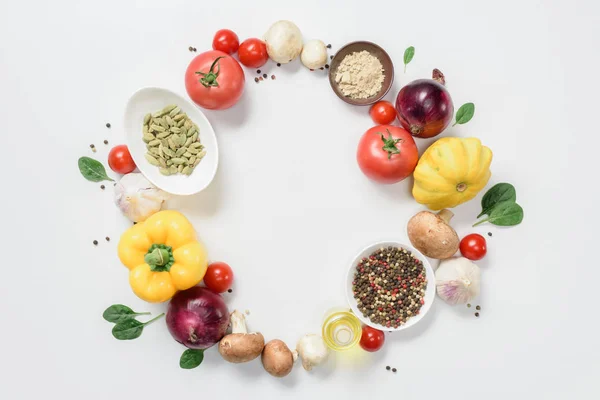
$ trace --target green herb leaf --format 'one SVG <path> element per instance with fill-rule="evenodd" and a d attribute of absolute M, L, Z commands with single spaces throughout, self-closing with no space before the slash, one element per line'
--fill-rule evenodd
<path fill-rule="evenodd" d="M 84 178 L 90 181 L 94 182 L 98 182 L 106 180 L 111 181 L 115 181 L 106 175 L 106 171 L 104 167 L 100 162 L 89 157 L 80 157 L 78 161 L 78 166 L 80 171 Z"/>
<path fill-rule="evenodd" d="M 404 72 L 406 72 L 406 67 L 412 60 L 414 56 L 415 52 L 415 48 L 412 46 L 411 46 L 407 48 L 404 53 Z"/>
<path fill-rule="evenodd" d="M 146 322 L 142 323 L 134 319 L 126 319 L 116 324 L 112 329 L 112 333 L 115 338 L 119 340 L 130 340 L 138 338 L 142 334 L 144 327 L 150 324 L 166 314 L 162 313 L 154 318 Z"/>
<path fill-rule="evenodd" d="M 457 124 L 464 124 L 470 121 L 474 115 L 475 108 L 474 103 L 464 103 L 459 109 L 456 114 L 456 120 L 453 126 Z"/>
<path fill-rule="evenodd" d="M 496 205 L 491 212 L 488 218 L 487 218 L 478 222 L 472 226 L 477 226 L 485 222 L 489 222 L 498 226 L 512 226 L 520 224 L 522 222 L 524 214 L 522 207 L 512 201 L 506 201 Z"/>
<path fill-rule="evenodd" d="M 106 321 L 114 323 L 118 323 L 128 319 L 133 319 L 137 316 L 142 315 L 149 315 L 149 312 L 139 313 L 135 312 L 127 306 L 119 304 L 116 304 L 109 307 L 103 312 L 103 317 Z"/>
<path fill-rule="evenodd" d="M 485 214 L 489 215 L 493 208 L 498 204 L 505 201 L 516 202 L 516 191 L 513 185 L 506 183 L 498 183 L 488 190 L 483 197 L 481 201 L 482 209 L 481 213 L 476 217 L 479 218 Z"/>
<path fill-rule="evenodd" d="M 138 338 L 143 332 L 144 324 L 134 319 L 127 319 L 120 322 L 115 325 L 112 330 L 112 333 L 115 338 L 119 340 L 130 340 Z"/>
<path fill-rule="evenodd" d="M 192 369 L 198 367 L 202 363 L 203 359 L 204 350 L 198 349 L 187 349 L 182 353 L 180 360 L 180 367 L 183 369 Z"/>

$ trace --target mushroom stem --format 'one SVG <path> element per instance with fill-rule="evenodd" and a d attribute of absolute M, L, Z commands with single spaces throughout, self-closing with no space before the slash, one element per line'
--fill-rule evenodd
<path fill-rule="evenodd" d="M 246 321 L 245 320 L 245 315 L 240 312 L 241 311 L 235 310 L 234 311 L 231 315 L 230 319 L 232 327 L 232 334 L 240 333 L 244 334 L 247 333 Z"/>
<path fill-rule="evenodd" d="M 447 209 L 440 210 L 437 214 L 442 220 L 448 224 L 453 217 L 454 215 L 451 211 Z"/>

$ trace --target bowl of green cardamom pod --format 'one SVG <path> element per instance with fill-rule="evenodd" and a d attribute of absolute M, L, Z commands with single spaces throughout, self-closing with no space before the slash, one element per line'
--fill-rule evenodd
<path fill-rule="evenodd" d="M 209 121 L 199 108 L 181 96 L 166 89 L 154 87 L 146 87 L 135 92 L 128 101 L 125 112 L 124 123 L 126 142 L 132 157 L 141 173 L 158 188 L 175 195 L 191 195 L 199 192 L 209 186 L 215 176 L 218 165 L 218 143 L 213 129 Z"/>

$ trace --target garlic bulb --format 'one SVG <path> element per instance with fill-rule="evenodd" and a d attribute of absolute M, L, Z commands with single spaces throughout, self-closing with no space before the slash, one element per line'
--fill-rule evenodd
<path fill-rule="evenodd" d="M 314 334 L 307 334 L 298 341 L 296 350 L 301 358 L 303 367 L 306 371 L 310 371 L 315 366 L 317 366 L 323 363 L 327 360 L 329 354 L 329 350 L 321 336 Z"/>
<path fill-rule="evenodd" d="M 157 188 L 151 183 L 140 173 L 129 173 L 121 178 L 115 187 L 115 203 L 123 213 L 133 222 L 141 222 L 160 210 L 164 201 L 168 199 L 168 194 Z"/>
<path fill-rule="evenodd" d="M 480 270 L 478 266 L 464 257 L 458 257 L 441 261 L 440 265 L 436 271 L 435 276 L 438 295 L 444 300 L 450 304 L 463 304 L 468 302 L 480 294 Z"/>

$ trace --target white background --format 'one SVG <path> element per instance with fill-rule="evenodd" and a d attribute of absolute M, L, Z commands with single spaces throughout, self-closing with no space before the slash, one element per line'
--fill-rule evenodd
<path fill-rule="evenodd" d="M 2 188 L 0 399 L 76 398 L 90 399 L 331 398 L 469 399 L 598 398 L 592 379 L 599 376 L 596 293 L 600 276 L 597 258 L 598 64 L 600 9 L 593 1 L 299 1 L 146 1 L 3 1 L 0 22 L 0 88 Z M 293 19 L 307 39 L 319 37 L 335 49 L 352 40 L 373 40 L 388 51 L 396 65 L 396 80 L 388 98 L 392 100 L 402 85 L 439 67 L 445 74 L 456 107 L 470 100 L 478 107 L 471 123 L 446 130 L 442 136 L 477 136 L 494 151 L 492 183 L 513 182 L 526 215 L 522 225 L 504 230 L 487 225 L 472 229 L 480 198 L 456 208 L 455 226 L 459 234 L 492 232 L 482 270 L 481 319 L 465 307 L 450 307 L 438 298 L 428 316 L 413 329 L 387 336 L 383 351 L 334 361 L 325 368 L 307 373 L 298 364 L 291 375 L 278 381 L 265 373 L 258 360 L 245 365 L 226 364 L 213 347 L 200 368 L 186 372 L 177 365 L 183 347 L 171 339 L 163 321 L 148 327 L 139 339 L 127 343 L 115 340 L 101 314 L 109 304 L 124 303 L 139 311 L 161 312 L 167 305 L 147 305 L 133 295 L 115 252 L 119 236 L 130 224 L 112 204 L 112 186 L 104 190 L 80 177 L 75 161 L 84 154 L 105 161 L 110 146 L 123 142 L 122 115 L 128 97 L 142 86 L 161 86 L 185 95 L 182 75 L 193 56 L 187 46 L 207 50 L 217 28 L 235 29 L 241 39 L 260 36 L 278 19 Z M 270 339 L 280 338 L 292 346 L 301 335 L 318 331 L 326 309 L 344 304 L 343 280 L 350 260 L 363 246 L 387 237 L 406 242 L 405 224 L 421 208 L 410 195 L 411 180 L 387 187 L 368 182 L 354 161 L 358 138 L 372 125 L 365 108 L 350 107 L 335 97 L 322 71 L 309 72 L 297 63 L 279 68 L 270 63 L 262 69 L 278 80 L 254 84 L 255 70 L 247 69 L 245 95 L 232 110 L 206 113 L 217 133 L 222 159 L 215 181 L 205 192 L 168 203 L 192 219 L 213 260 L 226 260 L 236 271 L 234 293 L 225 296 L 230 308 L 249 309 L 249 325 Z M 402 53 L 411 44 L 417 52 L 405 75 L 402 71 Z M 432 141 L 418 140 L 421 151 Z M 398 369 L 396 374 L 384 370 L 387 364 Z"/>

